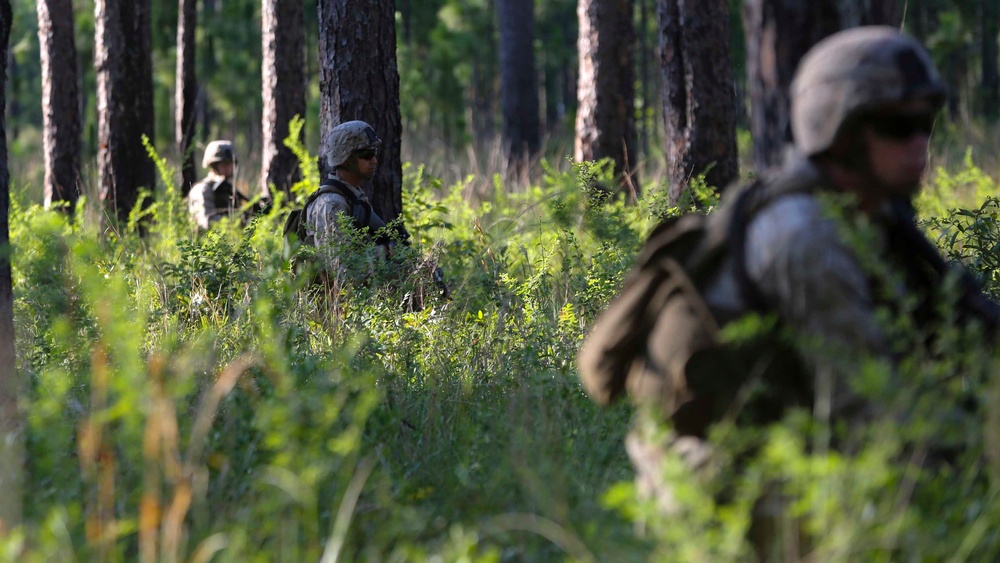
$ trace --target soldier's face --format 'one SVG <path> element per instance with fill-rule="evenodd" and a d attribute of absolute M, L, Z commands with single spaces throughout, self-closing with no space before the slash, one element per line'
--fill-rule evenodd
<path fill-rule="evenodd" d="M 863 134 L 868 150 L 868 161 L 871 173 L 886 197 L 912 197 L 919 191 L 921 179 L 927 166 L 929 140 L 934 121 L 934 108 L 929 100 L 911 100 L 877 112 L 864 121 Z"/>
<path fill-rule="evenodd" d="M 222 162 L 219 162 L 213 165 L 213 168 L 217 174 L 228 178 L 232 177 L 234 173 L 235 165 L 232 161 L 226 161 Z"/>
<path fill-rule="evenodd" d="M 353 171 L 366 180 L 370 180 L 376 174 L 378 165 L 377 150 L 372 148 L 366 148 L 354 152 L 352 155 L 350 165 L 356 169 Z"/>

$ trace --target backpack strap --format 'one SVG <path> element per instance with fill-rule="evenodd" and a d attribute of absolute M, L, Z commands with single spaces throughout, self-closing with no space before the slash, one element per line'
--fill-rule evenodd
<path fill-rule="evenodd" d="M 354 223 L 354 227 L 360 229 L 368 227 L 370 224 L 372 209 L 371 205 L 357 197 L 353 190 L 342 181 L 331 177 L 328 184 L 323 185 L 309 196 L 302 210 L 307 211 L 309 207 L 319 196 L 327 194 L 334 194 L 341 195 L 352 208 L 352 219 Z"/>

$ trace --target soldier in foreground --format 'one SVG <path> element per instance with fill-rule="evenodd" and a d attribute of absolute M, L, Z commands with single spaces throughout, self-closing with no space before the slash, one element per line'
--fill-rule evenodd
<path fill-rule="evenodd" d="M 203 157 L 202 166 L 209 170 L 209 174 L 202 180 L 193 186 L 188 196 L 189 211 L 193 219 L 200 229 L 206 230 L 215 222 L 234 213 L 250 201 L 234 187 L 232 182 L 237 161 L 232 142 L 227 140 L 214 140 L 207 146 Z"/>
<path fill-rule="evenodd" d="M 707 438 L 711 426 L 726 418 L 740 425 L 764 425 L 781 419 L 789 407 L 804 407 L 823 421 L 863 425 L 882 413 L 851 384 L 868 361 L 893 369 L 901 358 L 876 313 L 881 308 L 904 316 L 926 335 L 940 319 L 940 287 L 957 279 L 959 320 L 995 334 L 1000 315 L 968 275 L 955 274 L 915 225 L 912 200 L 919 190 L 935 116 L 945 100 L 945 88 L 925 49 L 913 39 L 885 26 L 845 30 L 817 44 L 803 59 L 791 89 L 795 153 L 781 169 L 748 186 L 729 191 L 721 207 L 706 218 L 685 217 L 653 233 L 618 299 L 598 321 L 580 351 L 579 364 L 584 385 L 595 400 L 605 404 L 627 389 L 640 410 L 637 423 L 626 440 L 626 450 L 636 469 L 637 489 L 668 513 L 678 508 L 671 485 L 664 477 L 664 453 L 671 451 L 697 472 L 704 473 L 716 457 Z M 767 493 L 755 504 L 749 537 L 760 558 L 769 561 L 788 557 L 788 545 L 798 540 L 778 537 L 788 517 L 786 498 Z M 796 337 L 791 348 L 774 338 L 739 346 L 719 343 L 719 329 L 751 312 L 775 317 L 781 330 Z M 665 415 L 672 429 L 666 437 L 655 428 Z M 916 308 L 898 306 L 915 296 Z"/>

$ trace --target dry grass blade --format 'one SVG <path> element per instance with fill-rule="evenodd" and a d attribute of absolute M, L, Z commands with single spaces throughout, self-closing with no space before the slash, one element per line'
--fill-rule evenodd
<path fill-rule="evenodd" d="M 254 353 L 245 353 L 228 365 L 205 396 L 200 406 L 193 426 L 185 464 L 185 474 L 189 475 L 201 458 L 208 435 L 218 411 L 219 404 L 233 389 L 244 372 L 252 367 L 259 365 L 260 361 Z"/>
<path fill-rule="evenodd" d="M 593 554 L 579 538 L 551 519 L 533 514 L 519 513 L 510 513 L 497 516 L 487 521 L 482 528 L 484 536 L 514 531 L 523 531 L 537 534 L 558 546 L 575 559 L 579 561 L 596 562 L 597 558 Z"/>
<path fill-rule="evenodd" d="M 346 491 L 338 511 L 331 536 L 328 541 L 321 559 L 321 563 L 336 563 L 343 547 L 353 514 L 363 488 L 375 465 L 375 460 L 371 455 L 360 461 Z"/>
<path fill-rule="evenodd" d="M 213 556 L 217 553 L 228 547 L 229 543 L 228 537 L 221 533 L 217 533 L 210 536 L 200 543 L 189 561 L 192 563 L 207 563 L 212 560 Z"/>
<path fill-rule="evenodd" d="M 179 561 L 180 548 L 183 544 L 184 520 L 192 504 L 194 495 L 192 482 L 196 467 L 200 464 L 205 445 L 221 401 L 230 393 L 246 370 L 258 364 L 258 359 L 251 352 L 241 356 L 229 364 L 205 395 L 199 408 L 192 430 L 187 453 L 181 474 L 176 476 L 173 499 L 164 517 L 162 532 L 162 550 L 161 557 L 163 561 Z M 177 429 L 175 416 L 164 416 L 163 434 L 164 446 L 175 452 Z M 164 404 L 164 411 L 168 408 L 169 404 Z"/>

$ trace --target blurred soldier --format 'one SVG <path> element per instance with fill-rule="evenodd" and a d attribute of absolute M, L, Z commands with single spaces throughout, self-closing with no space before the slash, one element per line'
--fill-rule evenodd
<path fill-rule="evenodd" d="M 641 410 L 638 423 L 626 440 L 626 449 L 637 470 L 637 488 L 668 512 L 677 506 L 669 483 L 664 481 L 664 452 L 672 450 L 703 476 L 715 457 L 706 439 L 710 425 L 726 417 L 743 424 L 766 424 L 780 419 L 788 406 L 804 406 L 830 419 L 862 424 L 876 415 L 875 406 L 855 393 L 850 383 L 868 358 L 892 367 L 897 362 L 884 329 L 876 320 L 876 307 L 911 316 L 914 325 L 926 331 L 941 315 L 934 297 L 951 269 L 915 225 L 911 200 L 919 191 L 935 116 L 945 100 L 945 88 L 925 49 L 915 40 L 889 27 L 866 27 L 840 32 L 819 43 L 804 57 L 790 91 L 795 152 L 782 169 L 729 193 L 720 208 L 705 219 L 707 244 L 715 231 L 728 249 L 708 273 L 701 276 L 685 265 L 700 297 L 650 312 L 655 319 L 638 352 L 641 369 L 628 371 L 626 383 L 600 380 L 600 363 L 614 354 L 596 326 L 580 354 L 581 375 L 589 392 L 602 403 L 614 398 L 601 393 L 626 387 Z M 780 327 L 797 337 L 793 351 L 772 343 L 729 355 L 712 340 L 719 327 L 750 312 L 776 316 Z M 765 495 L 755 507 L 750 536 L 761 559 L 780 557 L 781 540 L 776 538 L 787 501 L 776 495 Z M 960 316 L 995 332 L 1000 315 L 967 274 L 958 276 Z M 668 437 L 658 433 L 652 417 L 669 416 L 673 432 Z M 912 310 L 897 306 L 905 296 L 915 296 L 919 306 Z M 876 277 L 872 265 L 886 270 Z"/>
<path fill-rule="evenodd" d="M 208 144 L 203 157 L 202 166 L 209 170 L 209 174 L 201 181 L 193 186 L 188 196 L 189 210 L 192 217 L 200 229 L 208 229 L 213 223 L 239 210 L 248 200 L 232 184 L 237 162 L 232 142 L 227 140 L 215 140 Z"/>

